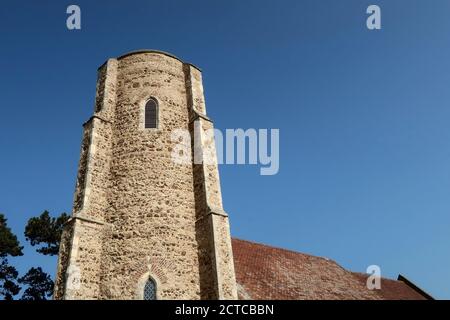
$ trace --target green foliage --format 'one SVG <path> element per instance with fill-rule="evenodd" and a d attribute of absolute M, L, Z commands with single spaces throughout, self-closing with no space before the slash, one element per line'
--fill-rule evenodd
<path fill-rule="evenodd" d="M 6 258 L 0 258 L 1 262 L 0 263 L 0 297 L 3 297 L 4 300 L 13 300 L 13 296 L 17 295 L 21 288 L 16 282 L 18 274 L 17 270 L 12 266 L 10 266 Z"/>
<path fill-rule="evenodd" d="M 52 296 L 54 284 L 49 275 L 43 271 L 40 267 L 36 268 L 32 268 L 22 277 L 18 281 L 22 284 L 24 284 L 28 286 L 22 295 L 21 300 L 46 300 Z"/>
<path fill-rule="evenodd" d="M 14 296 L 18 294 L 21 288 L 17 283 L 18 271 L 12 266 L 8 264 L 7 256 L 19 256 L 23 255 L 22 251 L 23 247 L 22 248 L 16 236 L 7 225 L 7 220 L 4 215 L 0 213 L 0 297 L 6 300 L 12 300 Z"/>
<path fill-rule="evenodd" d="M 23 284 L 27 288 L 23 291 L 22 300 L 46 300 L 52 296 L 54 284 L 50 276 L 39 267 L 30 269 L 23 277 L 18 278 L 18 272 L 15 267 L 10 265 L 7 259 L 8 256 L 14 257 L 23 255 L 21 246 L 16 236 L 7 225 L 7 220 L 3 214 L 0 214 L 0 299 L 11 300 L 22 290 L 19 284 Z M 25 236 L 32 246 L 41 246 L 35 251 L 45 255 L 57 255 L 58 253 L 60 240 L 64 224 L 70 217 L 64 212 L 58 217 L 54 218 L 49 215 L 48 211 L 44 211 L 39 217 L 30 218 L 25 229 Z"/>
<path fill-rule="evenodd" d="M 29 219 L 25 229 L 25 236 L 27 241 L 29 241 L 32 246 L 43 245 L 35 251 L 45 255 L 57 255 L 59 250 L 59 245 L 64 224 L 70 218 L 66 213 L 62 213 L 59 217 L 55 218 L 51 217 L 50 216 L 48 211 L 44 211 L 40 216 Z"/>
<path fill-rule="evenodd" d="M 22 251 L 23 247 L 21 247 L 17 238 L 12 232 L 10 228 L 7 225 L 7 220 L 4 215 L 0 213 L 0 257 L 3 258 L 9 255 L 12 256 L 19 256 L 23 255 Z"/>

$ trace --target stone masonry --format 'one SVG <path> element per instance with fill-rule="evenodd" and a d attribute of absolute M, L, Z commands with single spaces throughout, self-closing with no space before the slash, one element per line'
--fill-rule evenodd
<path fill-rule="evenodd" d="M 201 72 L 198 68 L 167 53 L 151 50 L 142 50 L 109 60 L 99 68 L 95 101 L 94 114 L 84 125 L 81 150 L 72 215 L 62 234 L 54 299 L 143 299 L 143 286 L 150 277 L 157 283 L 157 299 L 238 299 L 228 218 L 223 209 L 217 164 L 177 164 L 172 159 L 172 151 L 176 147 L 170 136 L 174 130 L 185 129 L 200 139 L 200 152 L 207 148 L 215 148 L 214 140 L 204 133 L 214 125 L 206 115 Z M 144 107 L 150 97 L 158 101 L 158 128 L 144 129 Z M 192 139 L 190 148 L 194 154 L 194 143 Z"/>

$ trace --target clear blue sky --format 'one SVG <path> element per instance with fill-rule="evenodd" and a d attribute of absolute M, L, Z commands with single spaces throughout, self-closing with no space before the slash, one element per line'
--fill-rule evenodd
<path fill-rule="evenodd" d="M 0 9 L 0 88 L 1 92 L 0 159 L 0 208 L 23 243 L 23 228 L 28 218 L 48 209 L 54 214 L 71 210 L 81 137 L 81 124 L 92 115 L 97 67 L 107 59 L 139 48 L 153 48 L 170 52 L 203 68 L 207 108 L 217 128 L 280 128 L 280 173 L 274 176 L 259 176 L 259 167 L 222 165 L 220 169 L 225 209 L 229 212 L 234 236 L 334 259 L 346 268 L 364 272 L 369 264 L 379 264 L 383 276 L 395 278 L 400 272 L 437 298 L 450 298 L 450 4 L 449 0 L 417 1 L 348 0 L 270 1 L 257 0 L 197 1 L 29 1 L 3 2 Z M 27 245 L 24 257 L 11 260 L 23 271 L 33 265 L 44 265 L 48 272 L 55 273 L 55 259 L 38 256 Z M 82 28 L 79 32 L 66 30 L 66 7 L 74 2 L 82 8 Z M 382 31 L 369 31 L 366 27 L 366 7 L 376 3 L 382 8 Z"/>

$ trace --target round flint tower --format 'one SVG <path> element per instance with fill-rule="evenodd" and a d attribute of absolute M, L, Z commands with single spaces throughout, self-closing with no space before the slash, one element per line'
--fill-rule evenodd
<path fill-rule="evenodd" d="M 215 148 L 214 141 L 207 138 L 206 131 L 213 128 L 213 123 L 206 115 L 201 72 L 198 68 L 167 53 L 151 50 L 142 50 L 111 59 L 99 68 L 94 114 L 84 125 L 81 151 L 72 216 L 64 230 L 61 242 L 54 298 L 59 299 L 236 299 L 237 295 L 228 218 L 223 209 L 217 164 L 176 163 L 172 156 L 180 141 L 173 141 L 173 133 L 180 129 L 195 135 L 199 142 L 195 152 Z M 194 154 L 194 140 L 187 142 L 188 152 Z"/>

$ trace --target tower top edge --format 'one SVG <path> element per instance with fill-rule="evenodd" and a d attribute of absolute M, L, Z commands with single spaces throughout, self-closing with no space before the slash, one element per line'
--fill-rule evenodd
<path fill-rule="evenodd" d="M 146 53 L 154 53 L 164 55 L 177 60 L 184 64 L 189 65 L 193 67 L 199 71 L 202 72 L 202 70 L 197 66 L 191 63 L 183 61 L 183 60 L 172 54 L 167 52 L 153 49 L 138 49 L 140 50 L 135 50 L 122 54 L 115 59 L 119 60 L 132 55 Z M 98 69 L 100 69 L 108 62 L 106 61 L 101 65 L 100 65 Z"/>

